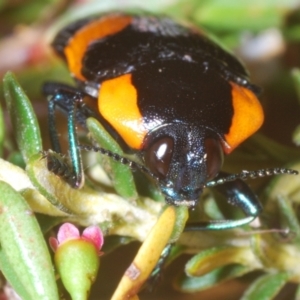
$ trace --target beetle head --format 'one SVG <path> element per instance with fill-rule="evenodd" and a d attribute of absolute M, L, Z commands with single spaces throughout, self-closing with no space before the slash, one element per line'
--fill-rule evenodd
<path fill-rule="evenodd" d="M 146 166 L 158 179 L 161 190 L 165 194 L 167 202 L 174 205 L 178 205 L 195 206 L 199 198 L 206 183 L 214 178 L 219 172 L 223 163 L 223 151 L 219 137 L 210 130 L 204 127 L 198 127 L 180 123 L 175 123 L 162 126 L 149 133 L 145 140 L 144 147 L 144 160 Z"/>

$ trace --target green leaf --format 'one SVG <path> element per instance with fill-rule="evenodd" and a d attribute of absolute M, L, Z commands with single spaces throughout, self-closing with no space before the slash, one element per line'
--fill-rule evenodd
<path fill-rule="evenodd" d="M 250 248 L 246 247 L 239 247 L 223 246 L 219 246 L 221 247 L 216 247 L 202 251 L 190 259 L 185 266 L 185 270 L 188 276 L 200 276 L 222 266 L 236 263 L 248 266 L 250 268 L 259 268 L 260 266 L 259 262 L 257 262 Z"/>
<path fill-rule="evenodd" d="M 110 158 L 108 162 L 110 167 L 114 187 L 119 195 L 127 199 L 134 200 L 137 198 L 137 193 L 133 176 L 131 171 L 128 166 L 115 161 Z M 87 119 L 87 126 L 92 136 L 101 147 L 119 155 L 124 156 L 124 154 L 117 142 L 113 139 L 99 122 L 92 118 Z"/>
<path fill-rule="evenodd" d="M 278 204 L 278 209 L 280 217 L 280 227 L 282 228 L 286 228 L 293 234 L 294 238 L 292 239 L 292 243 L 295 244 L 299 244 L 300 242 L 300 225 L 295 211 L 291 201 L 285 196 L 279 194 L 277 197 L 276 201 Z"/>
<path fill-rule="evenodd" d="M 167 258 L 166 257 L 165 266 L 166 266 L 170 265 L 172 262 L 183 254 L 184 254 L 187 247 L 183 246 L 178 243 L 172 246 L 169 254 Z"/>
<path fill-rule="evenodd" d="M 257 234 L 252 236 L 251 245 L 254 253 L 257 258 L 262 264 L 264 269 L 279 270 L 277 271 L 281 272 L 285 271 L 287 273 L 292 274 L 293 280 L 299 283 L 300 275 L 299 269 L 295 267 L 298 263 L 300 259 L 300 254 L 298 244 L 292 244 L 293 240 L 285 240 L 281 237 L 273 234 Z"/>
<path fill-rule="evenodd" d="M 29 159 L 33 155 L 41 151 L 42 151 L 42 144 L 39 126 L 34 112 L 30 101 L 18 83 L 14 75 L 9 71 L 4 77 L 4 94 L 8 110 L 10 114 L 11 119 L 14 133 L 20 150 L 26 163 Z"/>
<path fill-rule="evenodd" d="M 296 210 L 294 205 L 299 202 L 300 190 L 300 178 L 298 174 L 297 176 L 293 175 L 283 174 L 274 178 L 269 185 L 265 193 L 267 201 L 264 210 L 265 214 L 269 216 L 268 219 L 269 227 L 271 228 L 275 226 L 283 229 L 287 229 L 293 238 L 290 242 L 295 245 L 299 245 L 300 239 L 300 226 Z M 287 166 L 290 168 L 299 171 L 300 169 L 300 163 Z"/>
<path fill-rule="evenodd" d="M 278 195 L 287 199 L 293 203 L 299 203 L 300 191 L 300 176 L 296 175 L 283 174 L 281 175 L 275 176 L 269 184 L 266 190 L 266 194 L 267 202 L 264 210 L 272 217 L 277 215 L 277 211 L 278 209 L 276 201 L 278 201 Z M 287 166 L 291 169 L 295 170 L 300 171 L 300 164 L 298 161 L 297 163 Z"/>
<path fill-rule="evenodd" d="M 174 228 L 170 239 L 170 243 L 176 242 L 177 241 L 184 230 L 187 220 L 189 216 L 189 212 L 187 207 L 185 206 L 179 206 L 175 208 L 176 214 L 176 219 Z"/>
<path fill-rule="evenodd" d="M 1 104 L 0 106 L 0 157 L 4 156 L 3 155 L 3 148 L 5 136 L 5 126 L 3 113 Z"/>
<path fill-rule="evenodd" d="M 0 181 L 0 192 L 1 196 L 0 201 L 1 209 L 0 220 L 0 268 L 6 278 L 22 299 L 27 300 L 38 299 L 45 300 L 47 299 L 52 300 L 59 299 L 55 279 L 52 263 L 48 249 L 36 219 L 31 209 L 24 199 L 13 189 L 7 183 Z"/>
<path fill-rule="evenodd" d="M 46 207 L 44 212 L 36 209 L 34 210 L 43 213 L 48 213 L 50 216 L 52 210 L 56 211 L 56 209 L 62 212 L 69 214 L 71 213 L 70 209 L 69 209 L 63 205 L 57 196 L 57 193 L 53 193 L 53 188 L 55 189 L 60 184 L 59 194 L 66 195 L 65 186 L 67 190 L 70 186 L 60 178 L 53 173 L 49 171 L 46 166 L 45 160 L 40 153 L 32 156 L 27 165 L 26 168 L 27 173 L 32 183 L 40 193 L 42 195 L 50 202 L 43 205 Z M 36 198 L 30 195 L 29 199 L 32 198 Z M 78 190 L 70 189 L 76 192 Z M 26 194 L 25 196 L 26 200 L 28 197 Z"/>
<path fill-rule="evenodd" d="M 198 277 L 194 277 L 186 276 L 185 274 L 181 274 L 174 282 L 176 289 L 187 293 L 191 293 L 207 289 L 212 287 L 225 281 L 241 276 L 246 273 L 250 271 L 247 267 L 240 265 L 229 265 L 222 267 L 218 268 L 202 276 Z"/>
<path fill-rule="evenodd" d="M 274 298 L 285 284 L 288 282 L 290 276 L 286 273 L 279 273 L 275 274 L 268 274 L 260 277 L 250 286 L 241 299 L 242 300 L 270 300 Z"/>

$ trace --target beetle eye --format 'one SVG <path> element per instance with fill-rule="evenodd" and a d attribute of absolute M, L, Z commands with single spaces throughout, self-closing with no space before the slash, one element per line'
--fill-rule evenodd
<path fill-rule="evenodd" d="M 147 166 L 153 174 L 157 176 L 161 179 L 163 179 L 166 177 L 169 170 L 172 156 L 173 152 L 174 142 L 172 138 L 168 137 L 164 137 L 157 140 L 148 148 L 145 154 L 145 162 Z"/>
<path fill-rule="evenodd" d="M 223 152 L 223 150 L 219 141 L 213 138 L 207 138 L 204 143 L 206 156 L 207 179 L 207 181 L 209 181 L 213 179 L 219 172 L 223 164 L 224 157 Z"/>

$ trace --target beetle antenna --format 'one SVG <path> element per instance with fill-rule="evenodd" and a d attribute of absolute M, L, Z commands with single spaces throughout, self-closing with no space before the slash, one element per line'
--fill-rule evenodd
<path fill-rule="evenodd" d="M 278 175 L 282 174 L 297 175 L 300 173 L 296 170 L 285 168 L 269 168 L 267 169 L 262 169 L 253 171 L 243 170 L 241 173 L 231 174 L 227 176 L 213 180 L 207 183 L 204 187 L 212 187 L 223 184 L 227 182 L 234 181 L 238 179 L 246 180 L 251 179 L 260 178 L 268 176 Z M 98 152 L 104 155 L 109 157 L 115 161 L 128 166 L 131 170 L 139 170 L 144 173 L 149 175 L 156 180 L 159 181 L 159 179 L 147 168 L 143 165 L 136 162 L 116 153 L 101 147 L 80 144 L 78 146 L 81 150 Z"/>
<path fill-rule="evenodd" d="M 297 175 L 300 173 L 297 171 L 292 169 L 284 168 L 270 168 L 266 169 L 262 169 L 253 171 L 243 170 L 241 173 L 231 174 L 225 177 L 220 178 L 209 182 L 204 186 L 207 187 L 212 187 L 218 185 L 224 184 L 225 182 L 234 181 L 238 179 L 242 179 L 242 180 L 259 178 L 269 176 L 285 174 L 293 175 Z"/>
<path fill-rule="evenodd" d="M 130 169 L 135 170 L 139 170 L 149 175 L 153 178 L 157 180 L 159 179 L 147 168 L 141 164 L 138 163 L 123 156 L 109 150 L 105 149 L 101 147 L 80 144 L 78 146 L 81 150 L 98 152 L 104 155 L 109 157 L 115 161 L 128 166 Z"/>

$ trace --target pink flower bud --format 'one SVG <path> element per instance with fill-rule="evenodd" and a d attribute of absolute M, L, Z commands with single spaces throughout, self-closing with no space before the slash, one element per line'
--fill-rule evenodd
<path fill-rule="evenodd" d="M 55 252 L 55 264 L 65 287 L 70 294 L 73 300 L 80 300 L 87 299 L 92 283 L 95 281 L 100 263 L 99 257 L 101 254 L 100 250 L 103 244 L 103 235 L 99 227 L 95 226 L 91 226 L 85 229 L 81 236 L 78 229 L 78 228 L 69 223 L 65 223 L 60 228 L 58 232 L 57 239 L 51 237 L 49 241 L 52 248 Z"/>

